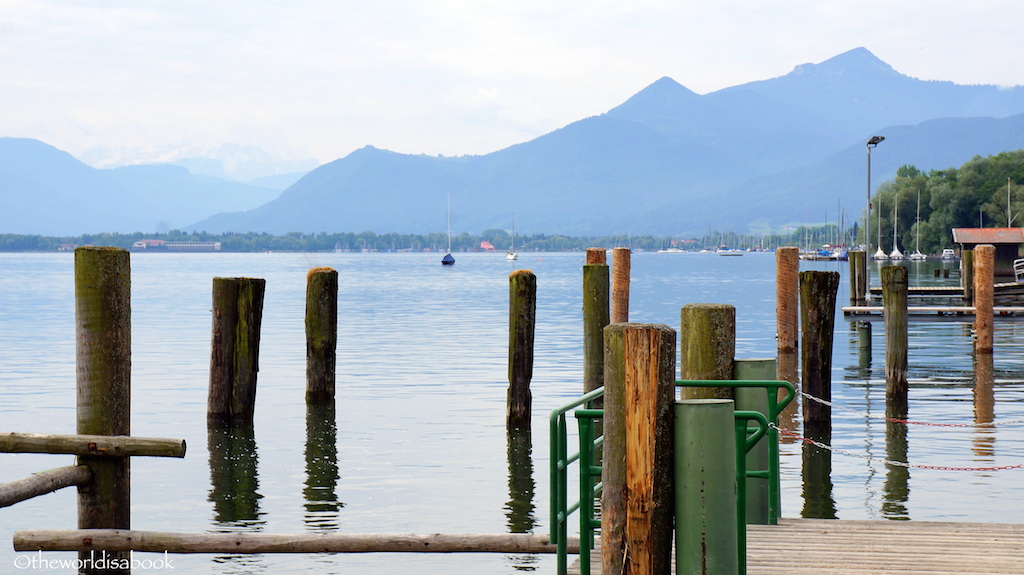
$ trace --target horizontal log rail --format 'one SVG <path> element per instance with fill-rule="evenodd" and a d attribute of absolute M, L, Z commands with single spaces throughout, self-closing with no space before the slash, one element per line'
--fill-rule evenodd
<path fill-rule="evenodd" d="M 14 533 L 13 542 L 15 551 L 87 551 L 91 550 L 183 553 L 247 554 L 264 553 L 392 553 L 416 552 L 439 553 L 521 553 L 525 554 L 556 553 L 556 545 L 552 544 L 548 535 L 522 534 L 393 534 L 386 533 L 354 534 L 183 533 L 108 529 L 84 529 L 80 530 L 21 530 Z M 574 537 L 569 544 L 569 553 L 579 553 L 579 539 Z"/>
<path fill-rule="evenodd" d="M 22 433 L 14 432 L 0 432 L 0 452 L 13 453 L 39 453 L 99 456 L 155 456 L 184 458 L 186 450 L 186 445 L 184 439 L 151 438 L 124 436 Z"/>
<path fill-rule="evenodd" d="M 33 474 L 26 478 L 6 483 L 0 484 L 0 508 L 4 507 L 67 487 L 83 484 L 89 481 L 92 475 L 90 469 L 85 466 L 68 466 Z"/>

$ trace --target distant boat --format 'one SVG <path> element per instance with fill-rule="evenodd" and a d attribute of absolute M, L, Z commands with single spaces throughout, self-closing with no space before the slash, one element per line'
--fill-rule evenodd
<path fill-rule="evenodd" d="M 910 255 L 910 259 L 914 261 L 923 261 L 928 257 L 919 251 L 920 229 L 920 192 L 919 190 L 917 199 L 916 234 L 916 240 L 915 251 Z"/>
<path fill-rule="evenodd" d="M 889 255 L 889 259 L 892 260 L 899 261 L 904 259 L 904 255 L 898 248 L 897 240 L 898 234 L 898 204 L 894 204 L 893 239 L 893 250 Z"/>
<path fill-rule="evenodd" d="M 955 260 L 957 257 L 954 250 L 950 248 L 944 248 L 941 253 L 941 259 L 946 261 Z"/>
<path fill-rule="evenodd" d="M 455 259 L 451 253 L 451 223 L 450 200 L 450 194 L 448 194 L 447 211 L 448 239 L 448 252 L 442 259 L 442 265 L 447 266 L 455 265 Z"/>
<path fill-rule="evenodd" d="M 513 213 L 512 220 L 512 238 L 511 247 L 506 256 L 506 261 L 514 261 L 518 259 L 518 256 L 515 250 L 515 219 Z"/>

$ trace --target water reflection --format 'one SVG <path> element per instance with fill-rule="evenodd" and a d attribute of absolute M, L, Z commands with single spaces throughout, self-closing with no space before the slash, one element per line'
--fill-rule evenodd
<path fill-rule="evenodd" d="M 975 375 L 973 399 L 974 407 L 974 424 L 980 424 L 990 423 L 994 421 L 994 370 L 992 354 L 976 354 L 974 360 Z M 977 462 L 982 463 L 992 463 L 995 458 L 995 430 L 991 427 L 977 427 L 974 432 L 972 442 L 973 451 Z"/>
<path fill-rule="evenodd" d="M 510 533 L 531 533 L 537 524 L 534 501 L 535 491 L 532 460 L 532 439 L 530 429 L 513 429 L 509 428 L 507 434 L 508 480 L 509 499 L 505 506 L 506 523 Z M 535 555 L 518 555 L 508 557 L 511 566 L 518 571 L 534 571 L 538 569 L 539 558 Z"/>
<path fill-rule="evenodd" d="M 252 532 L 261 531 L 265 523 L 260 507 L 262 496 L 258 491 L 258 457 L 252 422 L 251 423 L 217 424 L 208 426 L 208 442 L 211 485 L 208 500 L 213 503 L 213 532 Z M 238 573 L 251 574 L 265 572 L 265 566 L 260 555 L 230 555 L 213 558 L 214 563 L 222 564 L 221 573 Z"/>
<path fill-rule="evenodd" d="M 804 506 L 800 516 L 808 518 L 833 519 L 837 518 L 835 501 L 833 497 L 833 486 L 831 477 L 832 467 L 832 452 L 808 443 L 803 443 L 802 450 L 802 462 L 803 494 Z M 806 437 L 827 445 L 831 445 L 831 429 L 812 429 L 805 430 Z"/>
<path fill-rule="evenodd" d="M 883 487 L 884 499 L 882 506 L 882 515 L 888 519 L 901 520 L 910 520 L 907 504 L 909 496 L 909 483 L 910 473 L 908 467 L 894 465 L 886 463 L 886 476 Z M 907 437 L 907 424 L 887 420 L 886 425 L 886 460 L 907 463 L 908 442 Z M 905 411 L 900 412 L 898 408 L 887 408 L 887 417 L 903 419 L 907 416 Z"/>
<path fill-rule="evenodd" d="M 328 532 L 337 530 L 339 526 L 339 510 L 344 507 L 344 503 L 340 502 L 336 493 L 339 477 L 335 403 L 331 401 L 324 404 L 307 403 L 306 412 L 306 433 L 305 456 L 307 477 L 303 491 L 305 502 L 304 522 L 309 529 L 316 532 Z"/>

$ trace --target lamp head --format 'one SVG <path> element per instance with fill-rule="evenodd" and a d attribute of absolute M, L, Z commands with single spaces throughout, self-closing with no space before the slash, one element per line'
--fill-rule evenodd
<path fill-rule="evenodd" d="M 885 140 L 885 136 L 873 136 L 867 141 L 867 146 L 871 147 L 875 147 L 879 143 Z"/>

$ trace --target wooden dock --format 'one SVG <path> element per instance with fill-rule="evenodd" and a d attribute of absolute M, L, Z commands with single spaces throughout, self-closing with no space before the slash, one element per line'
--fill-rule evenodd
<path fill-rule="evenodd" d="M 883 520 L 879 521 L 796 519 L 784 519 L 776 526 L 748 525 L 747 575 L 996 575 L 1024 573 L 1024 524 L 990 524 Z M 598 550 L 591 572 L 600 575 L 600 554 Z M 568 573 L 579 574 L 578 564 L 574 564 Z"/>
<path fill-rule="evenodd" d="M 975 310 L 974 306 L 907 306 L 908 321 L 949 321 L 970 322 L 974 320 Z M 883 321 L 883 306 L 846 306 L 841 309 L 846 320 L 860 322 Z M 995 321 L 1010 320 L 1017 321 L 1024 320 L 1024 306 L 995 306 L 993 310 Z"/>

